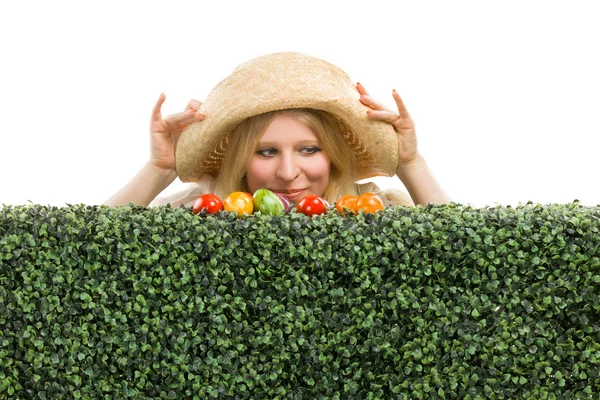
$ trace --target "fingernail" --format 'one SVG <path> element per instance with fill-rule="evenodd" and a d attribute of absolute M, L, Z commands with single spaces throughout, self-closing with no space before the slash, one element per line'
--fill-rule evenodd
<path fill-rule="evenodd" d="M 195 117 L 204 119 L 205 118 L 205 114 L 198 112 L 195 115 Z"/>

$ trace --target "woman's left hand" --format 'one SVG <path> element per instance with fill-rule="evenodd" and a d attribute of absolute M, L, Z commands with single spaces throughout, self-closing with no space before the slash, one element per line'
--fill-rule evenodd
<path fill-rule="evenodd" d="M 417 158 L 418 154 L 416 132 L 414 123 L 411 117 L 403 103 L 399 94 L 394 89 L 392 95 L 397 106 L 397 112 L 388 109 L 381 103 L 372 98 L 363 86 L 358 82 L 356 86 L 360 95 L 360 101 L 372 109 L 367 111 L 368 116 L 374 119 L 381 120 L 390 123 L 393 127 L 398 136 L 398 168 L 414 163 Z"/>

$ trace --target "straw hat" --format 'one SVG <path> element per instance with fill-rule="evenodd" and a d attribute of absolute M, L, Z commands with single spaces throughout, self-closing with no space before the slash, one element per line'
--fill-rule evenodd
<path fill-rule="evenodd" d="M 357 158 L 360 179 L 376 176 L 393 176 L 398 166 L 397 153 L 398 144 L 396 134 L 390 124 L 370 119 L 365 112 L 369 109 L 360 102 L 358 91 L 348 75 L 339 68 L 325 61 L 305 54 L 288 52 L 271 54 L 255 58 L 240 65 L 227 77 L 215 86 L 205 100 L 199 111 L 206 114 L 206 120 L 189 125 L 181 134 L 176 151 L 177 172 L 180 180 L 186 182 L 197 181 L 205 174 L 216 177 L 225 155 L 230 132 L 242 121 L 252 116 L 272 111 L 293 108 L 308 108 L 326 111 L 338 119 L 342 133 Z"/>

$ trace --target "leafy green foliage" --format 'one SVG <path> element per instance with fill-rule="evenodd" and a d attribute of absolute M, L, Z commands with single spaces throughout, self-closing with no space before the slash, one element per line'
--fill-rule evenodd
<path fill-rule="evenodd" d="M 600 388 L 600 208 L 574 205 L 528 205 L 479 209 L 454 205 L 388 209 L 377 214 L 343 215 L 334 212 L 311 218 L 295 213 L 283 216 L 254 215 L 243 219 L 226 212 L 210 217 L 193 216 L 189 209 L 76 206 L 61 208 L 32 205 L 0 209 L 0 398 L 288 398 L 513 399 L 597 398 Z"/>

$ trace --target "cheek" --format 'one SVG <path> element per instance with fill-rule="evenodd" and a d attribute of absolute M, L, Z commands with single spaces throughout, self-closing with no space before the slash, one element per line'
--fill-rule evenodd
<path fill-rule="evenodd" d="M 248 187 L 252 193 L 257 190 L 265 186 L 265 182 L 269 174 L 267 166 L 255 160 L 251 160 L 248 166 L 246 176 Z"/>
<path fill-rule="evenodd" d="M 309 166 L 307 170 L 310 174 L 312 179 L 316 180 L 320 180 L 329 179 L 331 168 L 331 163 L 329 159 L 325 156 L 318 159 L 319 160 L 314 160 Z"/>

